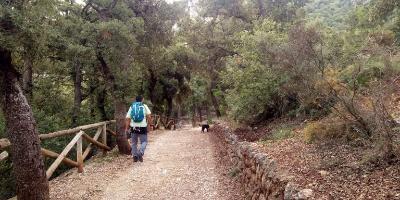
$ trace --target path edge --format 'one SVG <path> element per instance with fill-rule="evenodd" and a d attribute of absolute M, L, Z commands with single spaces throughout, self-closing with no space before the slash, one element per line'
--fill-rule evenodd
<path fill-rule="evenodd" d="M 210 138 L 212 142 L 216 147 L 217 154 L 223 164 L 228 165 L 229 170 L 228 174 L 232 177 L 234 177 L 242 184 L 247 199 L 257 199 L 262 200 L 273 199 L 296 200 L 305 199 L 309 199 L 309 197 L 307 189 L 303 190 L 297 185 L 292 182 L 293 177 L 289 176 L 288 173 L 280 169 L 273 158 L 258 150 L 253 143 L 242 141 L 240 141 L 229 126 L 217 124 L 211 128 L 210 134 Z"/>

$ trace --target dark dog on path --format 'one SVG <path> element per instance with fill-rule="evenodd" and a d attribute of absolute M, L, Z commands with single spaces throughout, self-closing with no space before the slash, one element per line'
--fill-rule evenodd
<path fill-rule="evenodd" d="M 203 134 L 206 129 L 208 133 L 209 128 L 209 125 L 207 124 L 202 124 L 201 127 L 202 127 L 202 131 L 201 131 Z"/>

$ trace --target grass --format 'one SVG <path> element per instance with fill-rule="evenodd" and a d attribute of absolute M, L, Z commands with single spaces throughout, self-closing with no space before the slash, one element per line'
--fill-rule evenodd
<path fill-rule="evenodd" d="M 285 139 L 291 138 L 295 135 L 294 134 L 291 127 L 285 126 L 281 126 L 271 131 L 271 134 L 270 134 L 263 139 L 263 141 L 267 142 L 272 141 L 284 140 Z"/>

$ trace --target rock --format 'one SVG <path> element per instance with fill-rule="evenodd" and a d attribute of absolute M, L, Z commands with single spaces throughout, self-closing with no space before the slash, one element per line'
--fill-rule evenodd
<path fill-rule="evenodd" d="M 305 189 L 301 190 L 298 194 L 298 199 L 308 199 L 313 196 L 313 190 L 309 189 Z"/>
<path fill-rule="evenodd" d="M 328 175 L 330 173 L 328 171 L 322 170 L 318 172 L 320 173 L 319 174 L 324 177 Z"/>
<path fill-rule="evenodd" d="M 259 194 L 258 193 L 254 193 L 251 199 L 254 200 L 258 200 L 259 198 Z"/>
<path fill-rule="evenodd" d="M 296 199 L 297 198 L 298 190 L 298 185 L 294 184 L 290 182 L 286 185 L 284 192 L 284 198 L 285 200 L 289 200 Z"/>
<path fill-rule="evenodd" d="M 358 200 L 366 199 L 365 198 L 365 194 L 362 194 L 358 196 L 357 199 Z"/>

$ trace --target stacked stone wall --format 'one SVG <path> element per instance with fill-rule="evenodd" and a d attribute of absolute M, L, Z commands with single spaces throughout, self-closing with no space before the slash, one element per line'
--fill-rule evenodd
<path fill-rule="evenodd" d="M 242 183 L 247 199 L 255 200 L 294 199 L 306 199 L 302 193 L 302 191 L 299 191 L 297 186 L 291 183 L 291 177 L 284 172 L 280 170 L 275 161 L 266 154 L 259 151 L 253 143 L 238 140 L 238 139 L 229 128 L 219 125 L 215 125 L 210 133 L 212 138 L 218 149 L 218 153 L 230 166 L 230 174 L 238 178 L 238 180 Z"/>

